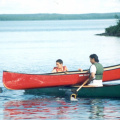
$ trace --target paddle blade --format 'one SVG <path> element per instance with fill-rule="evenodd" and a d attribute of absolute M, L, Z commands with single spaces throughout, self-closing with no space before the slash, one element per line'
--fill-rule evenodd
<path fill-rule="evenodd" d="M 73 101 L 77 101 L 77 98 L 76 100 L 77 95 L 71 91 L 67 91 L 65 94 L 65 98 L 68 100 Z"/>

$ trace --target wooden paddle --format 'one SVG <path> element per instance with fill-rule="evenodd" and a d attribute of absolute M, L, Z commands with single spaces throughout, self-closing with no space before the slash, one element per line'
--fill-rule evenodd
<path fill-rule="evenodd" d="M 77 98 L 77 93 L 89 80 L 88 78 L 77 90 L 73 91 L 67 91 L 66 93 L 66 97 L 72 101 L 77 101 L 76 96 Z"/>
<path fill-rule="evenodd" d="M 90 80 L 88 79 L 75 91 L 77 92 Z"/>

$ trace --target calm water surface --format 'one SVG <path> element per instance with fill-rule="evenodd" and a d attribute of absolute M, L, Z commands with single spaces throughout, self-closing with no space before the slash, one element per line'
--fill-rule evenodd
<path fill-rule="evenodd" d="M 26 120 L 46 119 L 50 120 L 53 119 L 68 119 L 75 120 L 84 119 L 82 120 L 93 119 L 97 120 L 106 119 L 120 119 L 120 100 L 112 99 L 103 99 L 79 98 L 78 102 L 73 102 L 67 101 L 63 98 L 61 98 L 54 96 L 47 96 L 25 95 L 24 90 L 18 91 L 7 90 L 7 89 L 3 87 L 2 80 L 2 71 L 7 70 L 16 72 L 29 73 L 42 73 L 51 72 L 55 64 L 56 59 L 60 58 L 64 60 L 64 64 L 68 67 L 69 70 L 76 70 L 80 67 L 84 69 L 88 69 L 90 65 L 89 60 L 89 56 L 92 52 L 98 54 L 101 63 L 105 66 L 120 64 L 120 38 L 116 37 L 112 37 L 96 36 L 95 34 L 104 32 L 104 28 L 116 24 L 116 20 L 79 20 L 77 21 L 10 21 L 4 22 L 0 21 L 0 87 L 2 87 L 3 91 L 0 95 L 0 120 Z"/>

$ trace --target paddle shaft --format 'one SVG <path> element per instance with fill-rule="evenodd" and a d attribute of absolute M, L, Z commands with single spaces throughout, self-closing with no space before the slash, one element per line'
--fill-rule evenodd
<path fill-rule="evenodd" d="M 88 78 L 76 91 L 78 92 L 89 80 Z"/>
<path fill-rule="evenodd" d="M 77 93 L 89 80 L 88 78 L 76 91 L 77 92 L 72 92 L 68 91 L 66 93 L 66 97 L 67 95 L 69 99 L 72 100 L 72 98 L 75 98 L 76 100 Z"/>

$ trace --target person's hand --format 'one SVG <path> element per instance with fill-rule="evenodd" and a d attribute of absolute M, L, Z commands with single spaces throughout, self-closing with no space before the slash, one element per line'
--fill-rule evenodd
<path fill-rule="evenodd" d="M 78 70 L 82 72 L 83 72 L 83 71 L 80 67 Z"/>

